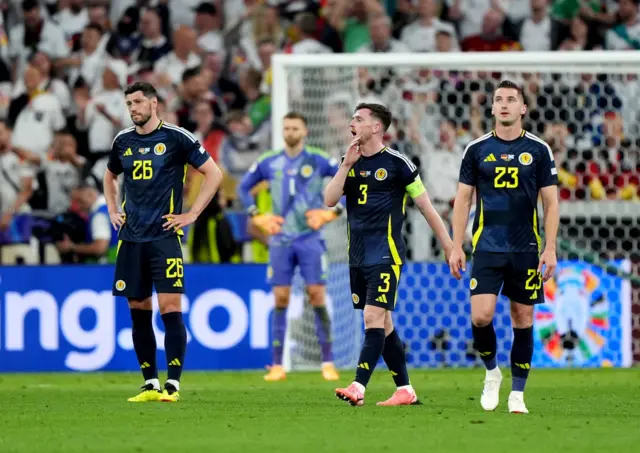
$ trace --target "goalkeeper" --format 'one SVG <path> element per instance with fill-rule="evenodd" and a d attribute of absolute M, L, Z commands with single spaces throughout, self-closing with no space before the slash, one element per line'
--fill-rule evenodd
<path fill-rule="evenodd" d="M 286 374 L 282 366 L 283 349 L 286 330 L 286 311 L 289 303 L 292 280 L 297 266 L 305 282 L 307 295 L 315 313 L 315 322 L 322 355 L 322 374 L 325 380 L 338 380 L 339 376 L 333 364 L 331 332 L 331 324 L 325 301 L 325 287 L 327 268 L 325 244 L 320 232 L 321 227 L 337 218 L 342 208 L 326 209 L 323 200 L 324 179 L 335 175 L 338 170 L 339 163 L 317 148 L 306 146 L 304 142 L 307 132 L 307 120 L 301 113 L 291 112 L 284 117 L 283 127 L 284 149 L 266 152 L 259 158 L 244 176 L 239 186 L 239 194 L 251 217 L 251 222 L 269 236 L 269 260 L 268 275 L 275 297 L 275 311 L 272 321 L 272 342 L 273 364 L 264 380 L 277 381 L 286 379 Z M 258 183 L 265 180 L 269 182 L 273 206 L 273 213 L 258 212 L 251 190 Z"/>

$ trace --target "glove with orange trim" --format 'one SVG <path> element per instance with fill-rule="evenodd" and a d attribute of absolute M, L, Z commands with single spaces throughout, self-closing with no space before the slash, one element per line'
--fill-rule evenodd
<path fill-rule="evenodd" d="M 333 210 L 327 209 L 314 209 L 306 212 L 307 223 L 312 230 L 317 230 L 326 224 L 334 220 L 338 217 L 338 213 Z"/>

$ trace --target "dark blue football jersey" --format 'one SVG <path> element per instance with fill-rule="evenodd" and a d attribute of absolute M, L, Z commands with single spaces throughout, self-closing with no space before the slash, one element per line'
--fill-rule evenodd
<path fill-rule="evenodd" d="M 148 134 L 142 135 L 136 132 L 135 127 L 131 127 L 120 132 L 113 141 L 111 153 L 108 163 L 109 170 L 116 175 L 124 173 L 123 210 L 126 216 L 125 224 L 120 230 L 119 239 L 132 242 L 145 242 L 160 239 L 177 233 L 164 230 L 162 226 L 166 221 L 162 216 L 169 214 L 182 212 L 183 189 L 188 163 L 197 169 L 211 157 L 192 134 L 173 124 L 161 122 L 157 129 Z"/>
<path fill-rule="evenodd" d="M 471 142 L 465 149 L 461 166 L 459 182 L 476 187 L 476 212 L 473 228 L 473 250 L 493 252 L 541 252 L 541 242 L 537 206 L 540 188 L 558 184 L 557 172 L 552 151 L 546 143 L 531 133 L 523 131 L 520 137 L 511 141 L 501 140 L 493 131 Z"/>
<path fill-rule="evenodd" d="M 402 235 L 408 186 L 412 185 L 419 176 L 418 170 L 408 157 L 387 147 L 370 157 L 362 156 L 351 169 L 348 174 L 343 191 L 346 197 L 346 204 L 348 227 L 349 261 L 350 267 L 389 264 L 399 265 L 404 263 L 406 246 Z"/>

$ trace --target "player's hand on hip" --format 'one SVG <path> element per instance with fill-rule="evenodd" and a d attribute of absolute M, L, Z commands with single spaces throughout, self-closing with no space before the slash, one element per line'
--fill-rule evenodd
<path fill-rule="evenodd" d="M 162 217 L 167 220 L 163 225 L 163 230 L 172 230 L 177 231 L 184 227 L 188 226 L 196 221 L 197 217 L 194 213 L 187 212 L 180 214 L 168 214 Z"/>
<path fill-rule="evenodd" d="M 557 264 L 557 259 L 555 251 L 545 249 L 540 257 L 539 263 L 537 271 L 540 275 L 544 267 L 543 281 L 547 281 L 554 275 Z"/>
<path fill-rule="evenodd" d="M 335 212 L 331 210 L 325 209 L 314 209 L 306 212 L 305 214 L 307 221 L 308 226 L 314 230 L 318 230 L 324 225 L 334 220 L 337 216 Z"/>
<path fill-rule="evenodd" d="M 462 272 L 466 271 L 466 255 L 461 247 L 454 247 L 451 251 L 449 259 L 449 264 L 450 270 L 456 279 L 460 280 L 462 277 Z"/>
<path fill-rule="evenodd" d="M 124 213 L 116 212 L 109 212 L 109 216 L 110 222 L 114 228 L 115 230 L 119 230 L 124 224 L 126 219 L 126 217 Z"/>
<path fill-rule="evenodd" d="M 274 235 L 280 233 L 284 222 L 284 218 L 270 213 L 260 214 L 254 215 L 251 219 L 254 225 L 266 234 L 269 235 Z"/>
<path fill-rule="evenodd" d="M 356 137 L 351 143 L 344 157 L 343 164 L 350 166 L 354 165 L 361 157 L 360 144 L 360 137 Z"/>

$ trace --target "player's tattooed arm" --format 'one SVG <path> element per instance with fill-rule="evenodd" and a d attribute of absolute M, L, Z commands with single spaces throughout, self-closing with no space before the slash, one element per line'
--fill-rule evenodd
<path fill-rule="evenodd" d="M 545 247 L 539 262 L 538 272 L 542 272 L 544 265 L 544 273 L 543 277 L 544 281 L 548 281 L 554 274 L 557 263 L 556 250 L 556 242 L 559 225 L 559 212 L 558 193 L 556 184 L 540 188 L 540 192 L 543 204 L 545 240 Z"/>

